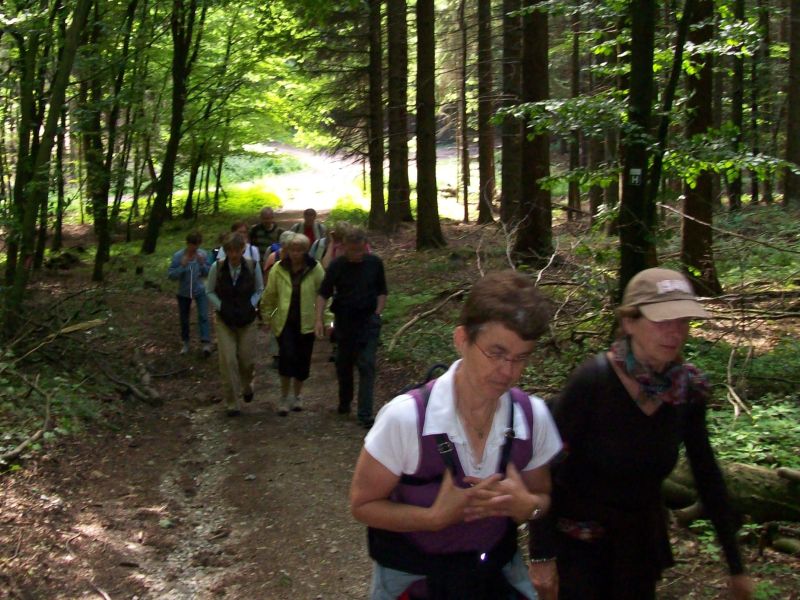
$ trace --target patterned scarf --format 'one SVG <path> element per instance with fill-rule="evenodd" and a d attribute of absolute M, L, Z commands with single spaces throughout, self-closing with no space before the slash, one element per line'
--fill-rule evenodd
<path fill-rule="evenodd" d="M 707 378 L 694 364 L 683 362 L 681 358 L 671 363 L 661 372 L 656 372 L 638 361 L 635 357 L 631 348 L 630 339 L 626 337 L 613 343 L 611 347 L 611 354 L 616 365 L 625 373 L 632 378 L 640 385 L 642 400 L 649 400 L 676 405 L 699 400 L 704 401 L 710 397 L 710 386 Z"/>

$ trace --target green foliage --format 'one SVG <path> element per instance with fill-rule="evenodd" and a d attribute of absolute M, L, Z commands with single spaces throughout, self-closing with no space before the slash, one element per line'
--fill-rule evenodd
<path fill-rule="evenodd" d="M 758 404 L 751 406 L 751 416 L 743 414 L 734 420 L 730 409 L 709 412 L 708 421 L 709 430 L 712 436 L 716 453 L 721 460 L 759 465 L 771 468 L 780 467 L 800 468 L 800 408 L 795 397 L 789 396 L 779 397 L 767 396 L 760 399 Z"/>
<path fill-rule="evenodd" d="M 351 196 L 338 199 L 334 207 L 330 212 L 327 222 L 330 224 L 342 221 L 346 221 L 356 225 L 366 226 L 368 222 L 369 212 L 361 204 L 356 202 Z"/>

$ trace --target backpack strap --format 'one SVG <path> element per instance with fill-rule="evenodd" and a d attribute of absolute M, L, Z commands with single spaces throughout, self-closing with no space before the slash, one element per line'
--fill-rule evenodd
<path fill-rule="evenodd" d="M 431 391 L 436 379 L 429 379 L 426 383 L 410 390 L 407 393 L 413 397 L 417 403 L 418 417 L 418 436 L 421 442 L 428 402 Z M 454 478 L 458 475 L 458 459 L 454 446 L 445 433 L 439 433 L 434 435 L 437 451 L 441 457 L 446 467 Z M 424 485 L 431 481 L 411 475 L 403 474 L 401 478 L 402 483 L 409 485 Z M 429 370 L 428 375 L 431 375 L 439 365 L 436 365 Z"/>

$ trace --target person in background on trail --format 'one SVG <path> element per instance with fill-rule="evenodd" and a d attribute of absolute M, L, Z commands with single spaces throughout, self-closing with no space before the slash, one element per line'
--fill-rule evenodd
<path fill-rule="evenodd" d="M 275 223 L 275 218 L 273 209 L 269 207 L 263 207 L 260 212 L 260 222 L 255 225 L 250 229 L 249 236 L 250 242 L 258 248 L 261 257 L 266 258 L 271 251 L 271 245 L 279 243 L 279 239 L 284 230 Z"/>
<path fill-rule="evenodd" d="M 551 485 L 549 463 L 561 450 L 561 440 L 544 401 L 514 387 L 535 349 L 537 338 L 546 331 L 552 308 L 530 278 L 513 271 L 492 272 L 473 285 L 452 336 L 460 357 L 443 376 L 392 400 L 383 407 L 367 436 L 355 468 L 349 496 L 353 517 L 368 526 L 369 553 L 374 561 L 370 600 L 409 598 L 477 600 L 534 599 L 538 598 L 517 545 L 517 525 L 542 518 L 549 510 Z"/>
<path fill-rule="evenodd" d="M 269 272 L 274 265 L 285 256 L 285 248 L 296 233 L 290 230 L 288 230 L 281 233 L 278 243 L 270 246 L 270 253 L 264 256 L 263 267 L 265 282 L 268 280 Z"/>
<path fill-rule="evenodd" d="M 174 253 L 168 271 L 168 278 L 178 281 L 178 291 L 176 296 L 178 304 L 180 324 L 180 331 L 182 342 L 181 354 L 189 353 L 190 346 L 190 311 L 193 298 L 197 307 L 199 333 L 202 346 L 203 355 L 207 358 L 211 354 L 210 331 L 207 296 L 203 280 L 209 273 L 210 263 L 206 251 L 200 248 L 202 241 L 202 236 L 198 231 L 187 234 L 186 241 L 186 247 Z"/>
<path fill-rule="evenodd" d="M 655 267 L 640 272 L 629 281 L 617 314 L 621 326 L 617 338 L 608 351 L 588 359 L 573 372 L 551 409 L 567 452 L 554 468 L 551 518 L 539 521 L 531 531 L 530 556 L 540 570 L 540 582 L 548 591 L 557 588 L 561 600 L 655 600 L 656 586 L 663 569 L 673 564 L 661 487 L 678 460 L 680 446 L 684 445 L 702 503 L 718 534 L 730 573 L 729 588 L 732 599 L 752 599 L 753 584 L 745 572 L 736 539 L 737 521 L 729 504 L 726 489 L 709 440 L 705 412 L 711 388 L 704 374 L 680 356 L 692 321 L 710 316 L 698 302 L 688 280 L 680 272 Z"/>
<path fill-rule="evenodd" d="M 231 233 L 238 233 L 245 242 L 245 248 L 243 254 L 244 258 L 252 261 L 260 267 L 261 255 L 259 249 L 249 242 L 248 233 L 248 227 L 246 222 L 242 221 L 235 221 L 230 228 Z M 224 244 L 217 256 L 217 261 L 223 261 L 226 257 L 226 252 Z"/>
<path fill-rule="evenodd" d="M 326 236 L 326 229 L 324 225 L 316 221 L 317 213 L 315 209 L 311 208 L 306 208 L 303 213 L 303 221 L 295 224 L 291 227 L 291 231 L 298 233 L 302 233 L 307 236 L 312 245 L 316 240 L 321 239 Z"/>
<path fill-rule="evenodd" d="M 383 264 L 380 258 L 373 254 L 366 254 L 367 240 L 362 229 L 352 228 L 345 237 L 345 254 L 332 262 L 326 272 L 317 298 L 315 332 L 321 338 L 325 332 L 324 315 L 328 298 L 333 298 L 331 309 L 334 315 L 334 327 L 337 338 L 336 368 L 338 384 L 338 414 L 349 414 L 354 392 L 354 365 L 359 369 L 359 380 L 357 416 L 363 427 L 370 428 L 373 422 L 372 411 L 376 356 L 381 326 L 381 317 L 388 295 Z"/>
<path fill-rule="evenodd" d="M 319 256 L 318 259 L 326 270 L 332 261 L 339 256 L 343 255 L 345 250 L 344 239 L 348 231 L 353 229 L 354 225 L 346 221 L 339 221 L 333 227 L 328 236 L 315 248 L 312 244 L 311 254 L 315 257 Z M 371 248 L 367 241 L 366 248 L 366 254 L 371 253 Z"/>
<path fill-rule="evenodd" d="M 245 238 L 238 232 L 229 233 L 223 245 L 226 255 L 226 259 L 216 261 L 210 269 L 207 282 L 208 298 L 216 312 L 216 331 L 227 416 L 240 415 L 240 397 L 247 403 L 251 402 L 254 394 L 253 389 L 254 361 L 256 349 L 256 310 L 264 288 L 261 270 L 253 260 L 243 257 L 246 245 Z"/>
<path fill-rule="evenodd" d="M 308 238 L 303 234 L 295 234 L 284 247 L 284 256 L 272 269 L 261 303 L 261 308 L 271 330 L 277 338 L 279 347 L 278 371 L 281 385 L 281 398 L 278 408 L 278 415 L 285 416 L 291 411 L 302 411 L 301 391 L 304 381 L 308 378 L 315 337 L 315 303 L 324 275 L 324 270 L 316 260 L 307 255 L 310 245 Z"/>

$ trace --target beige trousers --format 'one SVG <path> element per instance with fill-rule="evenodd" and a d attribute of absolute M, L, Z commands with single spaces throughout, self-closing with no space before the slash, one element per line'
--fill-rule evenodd
<path fill-rule="evenodd" d="M 217 337 L 220 371 L 222 379 L 224 398 L 227 408 L 235 409 L 240 407 L 240 400 L 243 393 L 252 391 L 252 382 L 254 373 L 257 335 L 257 326 L 255 322 L 241 328 L 232 328 L 226 325 L 218 315 L 216 315 L 215 328 Z"/>

